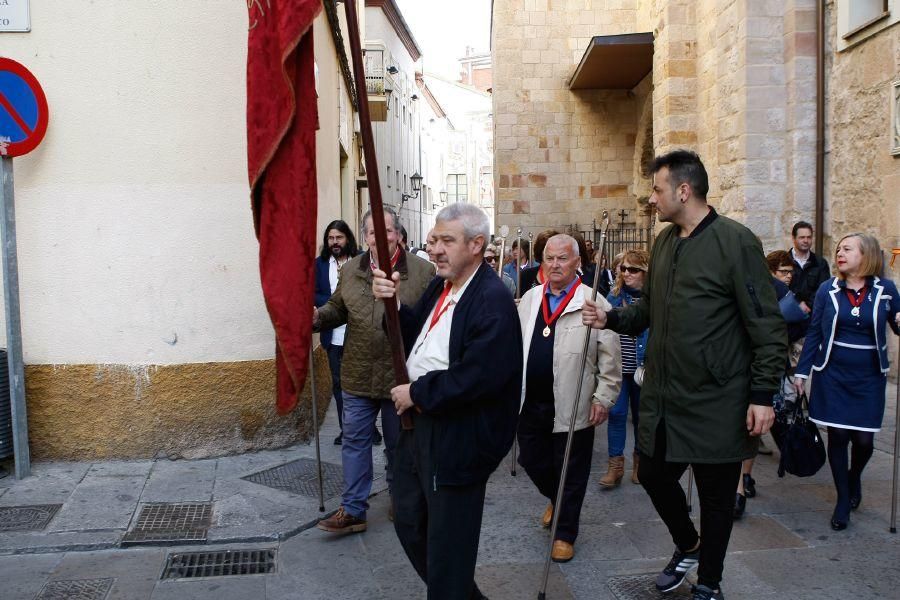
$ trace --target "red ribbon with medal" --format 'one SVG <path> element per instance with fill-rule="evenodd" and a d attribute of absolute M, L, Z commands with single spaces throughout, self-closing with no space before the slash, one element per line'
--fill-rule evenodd
<path fill-rule="evenodd" d="M 550 327 L 562 313 L 577 291 L 580 285 L 577 279 L 574 284 L 551 316 L 549 309 L 549 302 L 547 292 L 549 284 L 544 285 L 542 297 L 542 311 L 543 319 L 546 325 L 542 332 L 544 338 L 549 337 L 551 333 Z"/>
<path fill-rule="evenodd" d="M 860 317 L 860 307 L 865 298 L 865 295 L 867 291 L 867 286 L 863 286 L 858 292 L 858 296 L 852 292 L 852 290 L 845 288 L 845 292 L 849 301 L 852 305 L 851 314 L 854 317 Z"/>

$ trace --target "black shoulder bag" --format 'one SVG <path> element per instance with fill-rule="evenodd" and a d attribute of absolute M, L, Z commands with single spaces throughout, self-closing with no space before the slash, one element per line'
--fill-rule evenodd
<path fill-rule="evenodd" d="M 799 477 L 808 477 L 816 474 L 824 464 L 826 460 L 826 451 L 823 439 L 815 423 L 809 420 L 806 410 L 808 403 L 807 397 L 804 393 L 796 404 L 792 422 L 787 428 L 784 434 L 781 446 L 781 457 L 778 472 L 779 477 L 783 477 L 786 472 Z"/>

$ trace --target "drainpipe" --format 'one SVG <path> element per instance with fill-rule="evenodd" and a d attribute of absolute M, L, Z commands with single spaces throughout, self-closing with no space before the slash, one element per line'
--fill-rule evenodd
<path fill-rule="evenodd" d="M 815 251 L 819 256 L 823 256 L 825 199 L 825 164 L 825 36 L 825 0 L 817 0 L 817 48 L 816 71 L 816 153 L 815 182 Z"/>

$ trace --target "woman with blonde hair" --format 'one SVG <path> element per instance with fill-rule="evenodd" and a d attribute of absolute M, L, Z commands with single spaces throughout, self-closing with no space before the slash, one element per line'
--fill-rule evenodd
<path fill-rule="evenodd" d="M 805 380 L 815 371 L 811 384 L 809 411 L 811 420 L 828 429 L 828 457 L 837 493 L 837 501 L 831 520 L 832 529 L 839 531 L 847 528 L 851 510 L 857 509 L 862 500 L 861 475 L 873 452 L 874 434 L 880 429 L 884 413 L 887 374 L 889 369 L 886 334 L 887 324 L 900 336 L 900 296 L 894 282 L 879 278 L 882 267 L 882 254 L 877 240 L 869 234 L 853 233 L 842 238 L 837 245 L 835 259 L 838 275 L 822 283 L 815 296 L 811 322 L 795 374 L 794 384 L 798 394 L 803 393 Z M 848 464 L 848 448 L 852 445 Z"/>
<path fill-rule="evenodd" d="M 631 479 L 633 483 L 639 483 L 637 472 L 639 463 L 637 441 L 637 431 L 639 419 L 638 411 L 640 395 L 639 383 L 635 381 L 635 371 L 643 365 L 649 328 L 636 337 L 624 334 L 619 335 L 620 340 L 622 365 L 622 382 L 619 396 L 614 406 L 610 409 L 607 433 L 609 456 L 608 472 L 600 479 L 599 484 L 605 488 L 613 488 L 619 485 L 624 475 L 625 465 L 624 452 L 627 434 L 627 421 L 629 404 L 631 409 L 635 443 Z M 613 307 L 627 306 L 639 300 L 649 266 L 649 254 L 644 249 L 633 249 L 616 256 L 613 264 L 617 274 L 607 299 Z"/>

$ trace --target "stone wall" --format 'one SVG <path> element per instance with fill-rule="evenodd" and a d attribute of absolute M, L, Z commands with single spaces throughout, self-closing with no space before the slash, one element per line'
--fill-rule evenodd
<path fill-rule="evenodd" d="M 644 97 L 625 91 L 591 90 L 571 92 L 567 83 L 593 36 L 634 32 L 637 13 L 634 0 L 498 0 L 494 5 L 493 44 L 494 59 L 495 187 L 497 225 L 522 226 L 525 232 L 574 224 L 584 228 L 604 210 L 634 209 L 633 175 L 636 135 Z"/>

